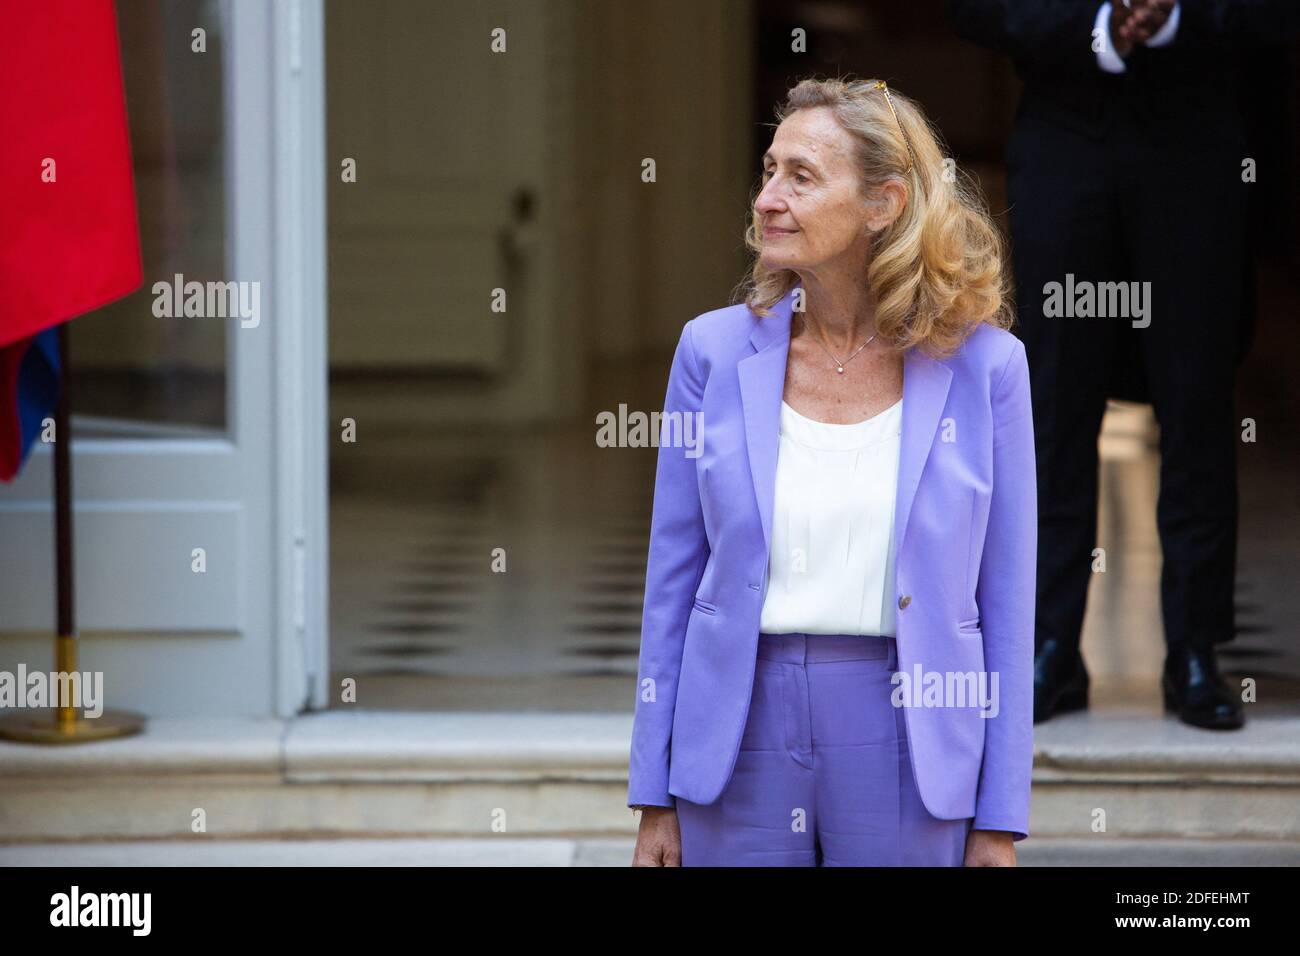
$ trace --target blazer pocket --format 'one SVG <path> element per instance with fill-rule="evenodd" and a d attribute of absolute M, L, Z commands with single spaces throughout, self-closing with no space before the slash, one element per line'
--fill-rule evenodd
<path fill-rule="evenodd" d="M 697 597 L 694 600 L 694 607 L 704 613 L 710 614 L 714 614 L 718 611 L 716 606 Z"/>
<path fill-rule="evenodd" d="M 957 628 L 960 636 L 967 637 L 978 637 L 982 636 L 981 627 L 981 619 L 977 617 L 975 618 L 958 622 Z"/>

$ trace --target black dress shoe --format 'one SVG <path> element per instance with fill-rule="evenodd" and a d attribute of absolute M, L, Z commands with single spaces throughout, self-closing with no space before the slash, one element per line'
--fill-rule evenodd
<path fill-rule="evenodd" d="M 1048 639 L 1035 655 L 1034 674 L 1034 722 L 1038 723 L 1046 720 L 1057 714 L 1087 708 L 1089 678 L 1081 657 L 1076 649 L 1066 648 L 1054 639 Z"/>
<path fill-rule="evenodd" d="M 1162 681 L 1162 687 L 1165 711 L 1175 712 L 1184 723 L 1206 729 L 1238 729 L 1244 725 L 1244 715 L 1240 702 L 1220 675 L 1213 650 L 1209 649 L 1181 648 L 1170 651 L 1166 659 Z"/>

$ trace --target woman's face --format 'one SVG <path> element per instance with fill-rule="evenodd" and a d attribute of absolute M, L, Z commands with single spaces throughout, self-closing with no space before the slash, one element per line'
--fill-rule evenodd
<path fill-rule="evenodd" d="M 853 268 L 860 267 L 869 257 L 868 205 L 861 193 L 852 160 L 853 144 L 850 135 L 837 123 L 828 107 L 797 110 L 780 124 L 763 159 L 763 187 L 753 206 L 759 218 L 762 264 L 769 269 L 789 269 L 809 274 L 830 263 L 843 259 Z"/>

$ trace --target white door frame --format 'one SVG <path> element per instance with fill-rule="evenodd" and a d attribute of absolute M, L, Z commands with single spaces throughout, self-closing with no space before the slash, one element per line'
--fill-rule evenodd
<path fill-rule="evenodd" d="M 248 378 L 266 378 L 272 414 L 239 402 L 240 430 L 266 451 L 271 484 L 273 590 L 271 628 L 274 655 L 274 704 L 276 717 L 326 706 L 328 693 L 328 532 L 327 375 L 324 0 L 230 0 L 230 57 L 227 68 L 231 170 L 234 197 L 231 252 L 237 273 L 267 275 L 270 346 L 249 354 L 246 346 L 236 351 L 235 387 L 241 390 Z"/>
<path fill-rule="evenodd" d="M 260 282 L 260 321 L 255 327 L 227 318 L 225 434 L 116 438 L 72 430 L 73 494 L 79 669 L 103 671 L 107 706 L 160 715 L 285 717 L 326 704 L 328 675 L 326 291 L 323 0 L 223 0 L 225 279 Z M 53 663 L 52 446 L 37 444 L 18 479 L 0 493 L 0 669 L 44 669 Z M 208 565 L 201 575 L 191 565 L 191 548 L 204 547 Z"/>

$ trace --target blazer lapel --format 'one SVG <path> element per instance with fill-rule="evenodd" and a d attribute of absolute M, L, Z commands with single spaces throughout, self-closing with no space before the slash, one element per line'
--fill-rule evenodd
<path fill-rule="evenodd" d="M 904 380 L 900 452 L 895 519 L 895 553 L 899 554 L 917 487 L 935 437 L 952 379 L 952 371 L 947 365 L 923 354 L 918 348 L 911 348 L 904 355 Z"/>
<path fill-rule="evenodd" d="M 765 543 L 770 556 L 772 517 L 780 422 L 780 412 L 789 345 L 793 298 L 797 285 L 773 307 L 773 316 L 758 317 L 750 337 L 755 353 L 740 360 L 737 365 L 751 474 Z"/>
<path fill-rule="evenodd" d="M 775 305 L 772 317 L 758 319 L 749 339 L 756 353 L 739 360 L 738 371 L 749 461 L 765 544 L 770 554 L 781 406 L 789 346 L 792 303 L 797 286 Z M 896 554 L 901 553 L 901 545 L 920 478 L 934 440 L 951 383 L 952 370 L 914 347 L 905 353 L 902 422 L 894 534 Z"/>

